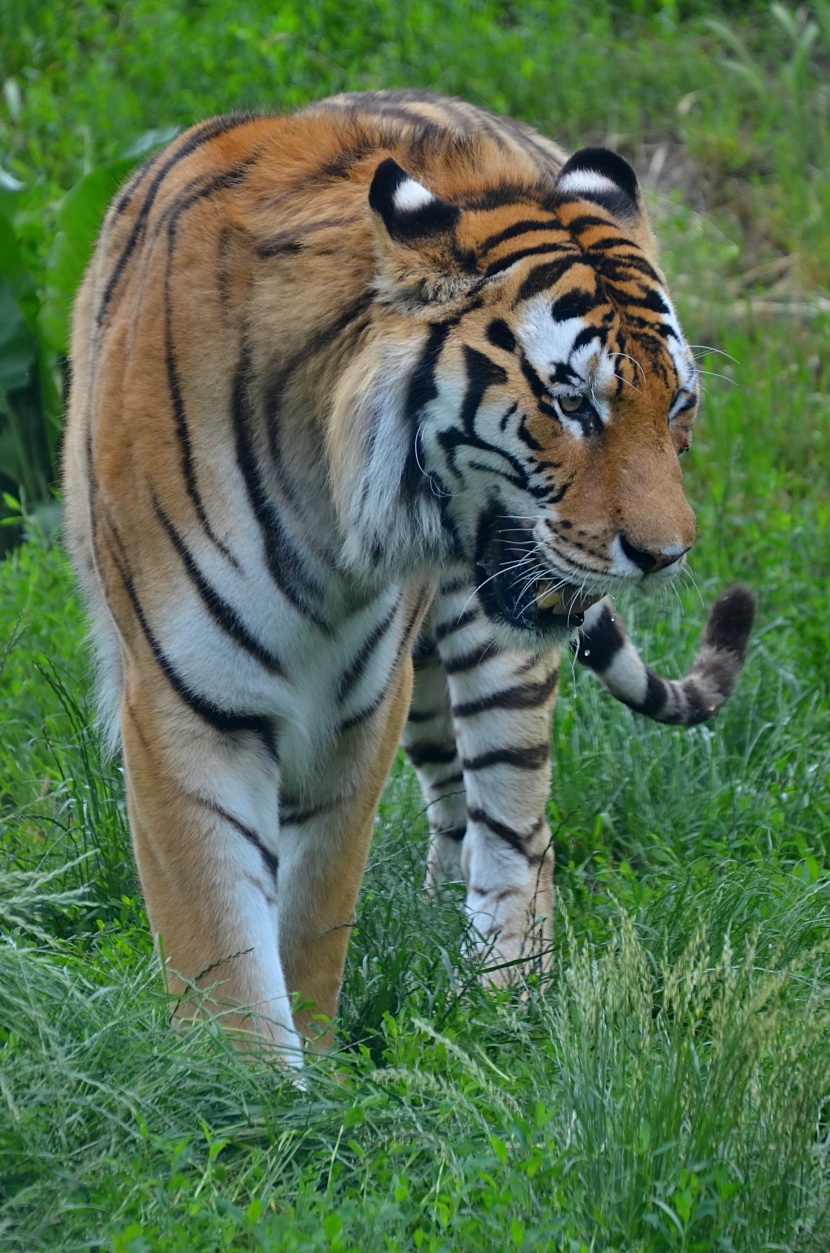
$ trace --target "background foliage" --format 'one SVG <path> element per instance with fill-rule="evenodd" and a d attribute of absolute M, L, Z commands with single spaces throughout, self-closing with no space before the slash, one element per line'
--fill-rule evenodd
<path fill-rule="evenodd" d="M 12 1250 L 392 1250 L 742 1250 L 830 1248 L 830 878 L 830 504 L 827 487 L 830 362 L 830 6 L 684 0 L 478 2 L 134 0 L 0 0 L 0 485 L 30 537 L 0 564 L 0 825 L 0 1246 Z M 649 660 L 676 674 L 691 657 L 704 603 L 738 576 L 759 591 L 760 621 L 742 685 L 716 726 L 682 732 L 639 723 L 583 674 L 566 675 L 553 731 L 558 903 L 555 971 L 519 998 L 481 992 L 454 889 L 429 902 L 420 894 L 426 823 L 410 772 L 398 762 L 384 799 L 347 967 L 337 1056 L 313 1064 L 303 1093 L 263 1059 L 240 1060 L 211 1030 L 170 1033 L 128 848 L 118 761 L 103 761 L 94 735 L 82 613 L 42 502 L 56 474 L 69 305 L 109 196 L 140 155 L 196 119 L 236 107 L 290 109 L 333 90 L 414 84 L 451 92 L 534 122 L 567 145 L 607 141 L 632 158 L 646 181 L 673 293 L 710 376 L 685 479 L 701 525 L 692 581 L 665 602 L 622 606 L 632 632 Z"/>

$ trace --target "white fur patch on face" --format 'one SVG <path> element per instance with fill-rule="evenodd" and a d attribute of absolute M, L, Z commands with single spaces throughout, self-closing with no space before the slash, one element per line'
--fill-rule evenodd
<path fill-rule="evenodd" d="M 697 385 L 697 373 L 691 353 L 684 339 L 677 319 L 673 309 L 669 306 L 670 312 L 664 319 L 674 329 L 677 339 L 671 336 L 667 338 L 666 342 L 668 350 L 672 358 L 677 374 L 681 390 L 695 393 Z"/>
<path fill-rule="evenodd" d="M 552 382 L 550 386 L 551 396 L 565 392 L 570 394 L 585 393 L 599 417 L 604 423 L 610 418 L 610 406 L 605 398 L 613 385 L 615 372 L 612 358 L 595 338 L 573 350 L 577 337 L 589 324 L 580 316 L 555 322 L 552 316 L 550 298 L 540 295 L 527 302 L 522 320 L 518 328 L 518 339 L 528 360 L 546 385 L 558 366 L 568 366 L 573 375 L 568 382 Z M 583 437 L 582 424 L 564 419 L 565 424 L 578 439 Z"/>
<path fill-rule="evenodd" d="M 429 190 L 413 178 L 406 178 L 397 188 L 393 197 L 395 210 L 400 213 L 413 212 L 432 202 L 435 198 Z"/>
<path fill-rule="evenodd" d="M 558 190 L 568 195 L 579 196 L 588 196 L 592 193 L 597 194 L 619 193 L 620 189 L 615 182 L 597 171 L 586 169 L 579 169 L 565 175 L 558 183 Z"/>
<path fill-rule="evenodd" d="M 695 398 L 695 393 L 694 380 L 693 378 L 691 385 L 687 383 L 683 385 L 669 411 L 668 418 L 670 424 L 680 412 L 693 409 L 690 401 Z"/>

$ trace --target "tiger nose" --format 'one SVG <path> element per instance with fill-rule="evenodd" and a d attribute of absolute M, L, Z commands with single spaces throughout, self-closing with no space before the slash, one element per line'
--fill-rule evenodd
<path fill-rule="evenodd" d="M 681 545 L 673 544 L 664 549 L 645 550 L 635 547 L 624 534 L 619 537 L 623 554 L 646 574 L 663 569 L 677 561 L 689 550 L 690 546 L 682 547 Z"/>

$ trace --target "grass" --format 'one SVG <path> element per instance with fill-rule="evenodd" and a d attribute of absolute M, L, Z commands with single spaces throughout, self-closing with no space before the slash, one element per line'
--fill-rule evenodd
<path fill-rule="evenodd" d="M 0 700 L 5 711 L 0 773 L 0 1248 L 12 1251 L 374 1250 L 561 1250 L 566 1253 L 825 1251 L 830 1245 L 830 525 L 826 467 L 830 420 L 829 318 L 819 309 L 827 278 L 826 64 L 830 48 L 825 5 L 796 10 L 719 6 L 670 4 L 546 7 L 483 3 L 468 15 L 436 0 L 404 9 L 378 1 L 361 27 L 325 4 L 272 11 L 248 2 L 221 24 L 217 0 L 164 6 L 138 0 L 126 6 L 73 3 L 60 21 L 51 6 L 19 5 L 15 41 L 3 41 L 3 74 L 23 83 L 23 111 L 0 122 L 1 161 L 26 183 L 26 212 L 40 224 L 86 163 L 115 156 L 137 132 L 240 103 L 297 102 L 347 84 L 426 82 L 541 121 L 570 143 L 623 131 L 622 147 L 649 162 L 663 145 L 670 178 L 653 202 L 672 290 L 711 379 L 685 477 L 701 528 L 692 575 L 676 596 L 622 606 L 631 633 L 651 663 L 678 674 L 692 658 L 706 603 L 737 577 L 758 591 L 760 617 L 739 689 L 714 726 L 685 731 L 651 726 L 613 703 L 587 673 L 566 669 L 554 726 L 552 826 L 556 833 L 558 909 L 555 969 L 521 999 L 480 989 L 455 889 L 428 901 L 421 892 L 427 828 L 413 776 L 399 760 L 386 791 L 350 949 L 335 1054 L 310 1063 L 303 1091 L 263 1057 L 239 1058 L 210 1026 L 171 1032 L 129 850 L 118 761 L 103 761 L 94 735 L 82 613 L 60 548 L 38 533 L 0 564 Z"/>

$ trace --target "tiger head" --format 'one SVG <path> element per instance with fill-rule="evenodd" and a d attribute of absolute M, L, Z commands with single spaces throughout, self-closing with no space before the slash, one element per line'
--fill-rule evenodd
<path fill-rule="evenodd" d="M 634 170 L 622 159 L 605 149 L 585 149 L 572 156 L 545 190 L 532 192 L 510 187 L 439 197 L 390 158 L 378 167 L 370 189 L 376 256 L 375 294 L 381 309 L 361 386 L 365 415 L 360 457 L 364 481 L 358 511 L 376 532 L 375 549 L 412 551 L 413 537 L 426 552 L 473 567 L 482 607 L 506 638 L 525 647 L 558 645 L 581 624 L 584 611 L 603 595 L 628 587 L 658 588 L 678 572 L 695 537 L 695 517 L 684 495 L 678 455 L 687 449 L 699 398 L 695 363 L 669 300 Z"/>

